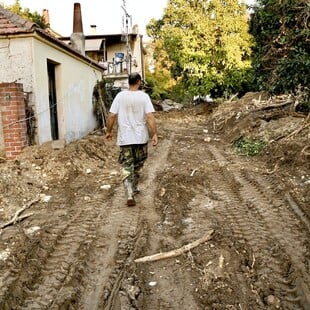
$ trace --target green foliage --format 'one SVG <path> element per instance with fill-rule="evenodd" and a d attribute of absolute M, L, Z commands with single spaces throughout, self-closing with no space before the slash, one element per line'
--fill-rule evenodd
<path fill-rule="evenodd" d="M 148 34 L 155 42 L 154 58 L 160 62 L 161 69 L 167 69 L 170 73 L 171 79 L 175 81 L 172 91 L 181 90 L 183 86 L 187 89 L 182 95 L 189 97 L 199 94 L 206 95 L 211 93 L 216 97 L 224 95 L 228 96 L 235 92 L 239 92 L 246 83 L 250 67 L 251 37 L 248 32 L 248 24 L 245 4 L 237 0 L 212 0 L 208 1 L 196 0 L 169 0 L 162 20 L 152 20 L 147 28 Z M 166 53 L 165 62 L 161 58 L 162 52 Z"/>
<path fill-rule="evenodd" d="M 309 1 L 305 0 L 258 0 L 251 20 L 250 31 L 255 39 L 255 46 L 253 50 L 253 66 L 255 73 L 255 80 L 261 90 L 266 90 L 273 94 L 287 93 L 296 91 L 298 87 L 305 87 L 310 85 L 310 36 Z"/>
<path fill-rule="evenodd" d="M 37 11 L 33 12 L 29 12 L 31 11 L 27 8 L 25 8 L 23 9 L 20 4 L 19 0 L 15 0 L 15 2 L 13 5 L 9 6 L 5 6 L 5 8 L 18 15 L 37 24 L 40 28 L 45 29 L 49 27 L 49 25 L 44 22 L 44 20 L 43 16 L 38 13 Z"/>
<path fill-rule="evenodd" d="M 149 55 L 154 55 L 157 60 L 154 64 L 152 59 L 152 73 L 147 65 L 146 67 L 146 82 L 148 86 L 152 88 L 152 93 L 150 94 L 152 98 L 157 100 L 162 99 L 162 100 L 167 98 L 172 89 L 176 82 L 171 78 L 170 70 L 170 63 L 166 51 L 162 48 L 161 41 L 157 41 L 147 47 L 147 54 Z M 152 58 L 151 56 L 148 58 Z"/>
<path fill-rule="evenodd" d="M 236 149 L 238 153 L 249 156 L 253 156 L 257 155 L 263 150 L 266 148 L 267 144 L 266 142 L 262 140 L 258 140 L 244 137 L 241 137 L 234 141 L 234 146 Z"/>

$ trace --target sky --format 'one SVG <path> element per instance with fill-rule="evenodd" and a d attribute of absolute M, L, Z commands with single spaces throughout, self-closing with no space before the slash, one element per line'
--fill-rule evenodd
<path fill-rule="evenodd" d="M 50 25 L 53 30 L 64 36 L 71 36 L 73 28 L 73 17 L 74 3 L 80 3 L 82 12 L 83 30 L 86 36 L 93 33 L 90 25 L 97 25 L 96 34 L 106 34 L 121 33 L 122 30 L 124 11 L 121 6 L 125 3 L 125 7 L 132 20 L 132 26 L 137 24 L 139 28 L 139 33 L 146 35 L 145 27 L 149 22 L 151 18 L 158 19 L 162 17 L 164 8 L 167 4 L 167 0 L 81 0 L 19 0 L 20 4 L 22 8 L 29 8 L 31 12 L 37 11 L 41 15 L 44 9 L 48 9 L 50 18 Z M 0 0 L 3 5 L 12 5 L 16 0 Z"/>
<path fill-rule="evenodd" d="M 73 28 L 73 17 L 74 3 L 80 3 L 82 12 L 83 31 L 85 35 L 94 34 L 90 25 L 97 25 L 96 34 L 108 34 L 121 33 L 123 28 L 123 21 L 124 11 L 121 7 L 125 4 L 126 11 L 131 17 L 131 26 L 137 24 L 139 28 L 139 33 L 146 36 L 146 32 L 145 28 L 151 18 L 160 19 L 167 4 L 167 0 L 19 0 L 20 4 L 22 8 L 29 8 L 31 12 L 37 11 L 41 15 L 44 9 L 48 9 L 49 13 L 51 28 L 62 36 L 71 36 Z M 16 0 L 0 0 L 0 3 L 6 5 L 12 5 Z M 254 2 L 254 0 L 246 0 L 249 4 Z"/>

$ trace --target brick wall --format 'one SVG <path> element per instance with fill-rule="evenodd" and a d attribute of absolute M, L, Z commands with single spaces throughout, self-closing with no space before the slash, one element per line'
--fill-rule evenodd
<path fill-rule="evenodd" d="M 23 89 L 23 85 L 19 83 L 0 83 L 0 116 L 2 120 L 2 126 L 3 138 L 5 153 L 6 158 L 10 160 L 15 159 L 16 156 L 20 154 L 23 148 L 27 146 L 27 127 L 26 123 L 24 94 Z"/>

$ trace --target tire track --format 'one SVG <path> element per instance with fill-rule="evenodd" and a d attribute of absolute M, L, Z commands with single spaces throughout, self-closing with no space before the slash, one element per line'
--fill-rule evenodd
<path fill-rule="evenodd" d="M 40 261 L 35 274 L 31 274 L 32 269 L 27 267 L 24 271 L 18 270 L 15 278 L 13 270 L 3 276 L 6 283 L 2 296 L 12 291 L 12 287 L 23 277 L 27 278 L 27 288 L 22 289 L 25 299 L 20 301 L 16 309 L 54 309 L 65 308 L 71 304 L 81 309 L 111 309 L 120 302 L 119 291 L 123 284 L 127 268 L 135 256 L 136 242 L 138 242 L 145 226 L 141 217 L 141 211 L 150 203 L 149 196 L 154 197 L 154 189 L 151 185 L 159 165 L 158 164 L 150 177 L 146 176 L 146 201 L 143 197 L 135 208 L 128 208 L 125 204 L 125 198 L 123 186 L 119 185 L 116 189 L 112 200 L 103 201 L 99 192 L 90 193 L 91 189 L 87 188 L 87 181 L 83 175 L 68 184 L 75 195 L 69 198 L 63 192 L 66 202 L 61 204 L 67 208 L 69 202 L 71 211 L 77 210 L 70 219 L 51 227 L 41 234 L 40 242 L 35 248 L 36 254 L 40 253 Z M 9 287 L 7 281 L 10 277 L 11 279 Z M 62 202 L 58 194 L 58 203 Z"/>
<path fill-rule="evenodd" d="M 27 253 L 27 258 L 24 264 L 17 271 L 12 267 L 5 276 L 10 278 L 10 274 L 12 275 L 10 281 L 3 281 L 3 285 L 1 288 L 1 304 L 4 308 L 17 309 L 50 309 L 57 308 L 57 303 L 64 299 L 67 300 L 76 294 L 74 289 L 64 287 L 79 277 L 79 273 L 80 263 L 78 259 L 86 256 L 89 245 L 96 235 L 96 226 L 101 222 L 103 201 L 100 193 L 93 192 L 93 199 L 88 198 L 89 190 L 85 176 L 81 175 L 72 182 L 64 186 L 64 191 L 57 196 L 57 202 L 64 208 L 71 211 L 67 219 L 56 220 L 51 214 L 51 223 L 46 223 L 47 228 L 40 231 L 38 243 L 30 244 L 30 248 L 24 248 Z M 71 196 L 67 193 L 75 193 Z M 62 197 L 63 194 L 63 203 L 61 203 Z"/>
<path fill-rule="evenodd" d="M 83 287 L 85 287 L 85 291 L 81 292 L 79 303 L 79 309 L 99 309 L 102 307 L 109 310 L 123 278 L 124 270 L 124 266 L 127 264 L 134 247 L 135 242 L 139 235 L 139 227 L 141 210 L 139 206 L 132 208 L 128 208 L 125 204 L 125 197 L 122 184 L 116 190 L 112 203 L 107 214 L 105 214 L 105 223 L 99 227 L 96 240 L 92 246 L 93 251 L 90 255 L 95 258 L 88 263 L 86 275 L 88 275 Z"/>
<path fill-rule="evenodd" d="M 300 222 L 292 211 L 287 206 L 284 199 L 274 198 L 280 196 L 272 189 L 272 185 L 260 176 L 252 176 L 249 171 L 240 172 L 229 165 L 229 163 L 216 147 L 211 146 L 209 150 L 218 164 L 214 167 L 216 178 L 212 179 L 212 189 L 224 203 L 220 205 L 219 212 L 228 219 L 237 238 L 245 238 L 247 243 L 252 247 L 259 265 L 256 264 L 261 281 L 271 279 L 273 294 L 282 301 L 285 309 L 296 309 L 297 305 L 305 310 L 310 306 L 309 300 L 308 273 L 302 259 L 306 253 L 304 246 L 310 238 L 298 229 Z M 283 266 L 283 261 L 287 262 Z"/>
<path fill-rule="evenodd" d="M 122 309 L 127 307 L 130 303 L 133 307 L 141 289 L 133 284 L 134 280 L 135 266 L 133 260 L 141 250 L 149 228 L 146 223 L 154 223 L 154 218 L 158 217 L 154 210 L 154 193 L 155 189 L 153 183 L 158 172 L 162 168 L 160 162 L 154 158 L 160 154 L 162 160 L 166 157 L 170 147 L 170 143 L 162 143 L 155 149 L 149 150 L 149 157 L 142 172 L 141 193 L 136 197 L 137 205 L 133 208 L 129 208 L 125 206 L 125 199 L 124 190 L 122 185 L 117 188 L 112 204 L 110 216 L 106 219 L 106 223 L 102 227 L 100 235 L 104 236 L 104 242 L 109 241 L 109 245 L 104 245 L 108 252 L 102 253 L 97 252 L 92 254 L 99 260 L 100 269 L 97 264 L 89 268 L 87 274 L 94 274 L 93 278 L 88 280 L 88 284 L 84 294 L 81 298 L 80 305 L 81 309 Z M 130 292 L 126 292 L 128 285 L 128 279 L 130 279 Z M 136 292 L 134 297 L 132 291 Z M 91 271 L 95 269 L 96 273 Z M 91 287 L 95 285 L 95 289 Z"/>
<path fill-rule="evenodd" d="M 144 216 L 145 210 L 152 202 L 154 188 L 150 185 L 153 181 L 159 165 L 152 167 L 152 174 L 148 170 L 143 173 L 142 193 L 136 197 L 137 205 L 133 208 L 128 208 L 125 204 L 126 200 L 122 183 L 116 188 L 111 205 L 107 207 L 104 222 L 98 229 L 96 238 L 92 244 L 87 265 L 83 271 L 84 278 L 80 287 L 84 287 L 83 291 L 80 291 L 77 303 L 79 309 L 118 309 L 123 299 L 120 293 L 124 284 L 132 274 L 127 274 L 129 267 L 135 257 L 136 250 L 140 248 L 141 244 L 137 245 L 140 241 L 141 237 L 145 232 Z M 148 162 L 152 160 L 152 153 L 144 169 L 148 169 Z M 122 295 L 127 294 L 123 290 Z"/>
<path fill-rule="evenodd" d="M 211 161 L 216 162 L 211 153 L 201 146 L 206 144 L 201 133 L 203 129 L 199 130 L 195 127 L 193 140 L 192 130 L 186 129 L 186 135 L 178 131 L 177 141 L 173 141 L 174 147 L 169 154 L 168 162 L 172 164 L 158 180 L 159 186 L 170 188 L 171 192 L 165 194 L 159 202 L 164 216 L 161 221 L 162 232 L 166 241 L 170 239 L 171 243 L 183 245 L 199 238 L 207 230 L 212 228 L 216 229 L 223 220 L 221 219 L 215 220 L 212 209 L 218 209 L 218 200 L 209 198 L 210 194 L 209 184 L 213 182 L 213 173 L 205 172 L 205 168 L 210 166 Z M 232 254 L 220 248 L 215 248 L 211 241 L 199 246 L 199 253 L 203 255 L 193 256 L 190 251 L 177 259 L 180 265 L 177 272 L 171 273 L 171 279 L 178 277 L 179 272 L 183 274 L 183 280 L 187 293 L 181 291 L 181 286 L 173 290 L 173 297 L 169 304 L 170 309 L 178 309 L 180 304 L 185 305 L 185 309 L 205 309 L 204 304 L 214 307 L 225 307 L 225 298 L 211 302 L 212 294 L 208 291 L 219 290 L 226 286 L 225 280 L 229 281 L 230 276 L 221 270 L 219 261 L 221 257 L 229 262 Z M 247 278 L 245 274 L 240 273 L 234 275 L 242 293 L 237 293 L 240 307 L 252 305 L 256 308 L 259 303 L 255 295 L 247 284 Z M 165 266 L 165 270 L 174 270 L 175 267 L 172 260 L 168 263 L 157 264 Z M 179 300 L 185 293 L 188 301 Z M 159 283 L 161 274 L 159 267 L 155 273 L 159 273 Z M 182 201 L 177 197 L 182 190 Z M 175 287 L 172 281 L 166 287 Z M 228 230 L 230 235 L 230 225 L 225 224 Z M 168 185 L 171 183 L 175 184 L 175 188 Z M 227 307 L 231 306 L 227 300 Z M 176 228 L 179 230 L 176 235 Z M 210 178 L 209 183 L 206 178 Z M 164 294 L 160 293 L 163 298 Z"/>
<path fill-rule="evenodd" d="M 139 285 L 139 289 L 141 292 L 139 303 L 136 307 L 132 299 L 127 298 L 131 303 L 132 309 L 178 309 L 182 303 L 183 309 L 194 310 L 199 308 L 192 294 L 187 290 L 191 282 L 190 274 L 181 269 L 176 266 L 173 260 L 169 262 L 166 261 L 148 264 L 135 264 L 131 266 L 131 273 L 126 273 L 125 277 L 132 277 L 134 273 L 137 278 L 136 280 Z M 169 133 L 169 139 L 163 139 L 157 147 L 152 149 L 147 163 L 143 170 L 142 195 L 139 196 L 139 202 L 143 207 L 141 216 L 146 225 L 139 238 L 140 243 L 137 249 L 135 258 L 159 252 L 161 250 L 162 242 L 171 239 L 173 245 L 175 242 L 161 230 L 161 215 L 156 212 L 155 206 L 158 192 L 157 181 L 160 176 L 166 168 L 168 157 L 170 152 L 174 152 L 173 145 L 174 133 Z M 150 280 L 157 285 L 154 289 L 154 293 L 150 293 L 150 289 L 146 281 Z M 120 297 L 120 303 L 119 307 L 114 309 L 127 309 Z M 140 253 L 145 247 L 145 251 Z M 169 290 L 165 291 L 167 286 Z M 160 156 L 160 160 L 156 159 Z M 155 293 L 160 291 L 160 294 Z"/>
<path fill-rule="evenodd" d="M 45 264 L 46 261 L 51 253 L 53 253 L 55 245 L 68 228 L 69 223 L 63 222 L 56 227 L 52 227 L 41 233 L 42 237 L 37 245 L 34 245 L 32 249 L 29 249 L 29 253 L 34 252 L 34 258 L 30 257 L 19 269 L 14 269 L 14 262 L 10 263 L 11 267 L 6 273 L 7 280 L 3 281 L 3 285 L 1 288 L 1 296 L 2 296 L 0 305 L 4 307 L 11 307 L 10 304 L 14 302 L 14 297 L 16 294 L 20 304 L 22 301 L 20 295 L 25 295 L 32 294 L 32 289 L 36 284 L 36 280 L 42 271 L 41 264 Z M 40 264 L 36 264 L 38 260 Z M 79 212 L 78 216 L 82 212 Z"/>
<path fill-rule="evenodd" d="M 87 191 L 85 187 L 86 181 L 84 176 L 75 180 L 73 186 L 80 189 L 79 194 L 75 196 L 73 201 L 71 201 L 73 209 L 78 210 L 70 220 L 65 223 L 64 228 L 56 227 L 50 231 L 50 236 L 55 240 L 48 240 L 47 244 L 51 247 L 46 250 L 47 255 L 42 264 L 40 275 L 40 281 L 33 285 L 33 289 L 28 291 L 28 296 L 22 305 L 22 309 L 43 309 L 47 308 L 51 309 L 55 307 L 57 302 L 61 301 L 61 294 L 59 294 L 65 285 L 69 283 L 74 278 L 79 266 L 77 262 L 77 257 L 85 257 L 89 245 L 93 240 L 102 208 L 98 202 L 100 202 L 100 195 L 97 199 L 95 194 L 95 201 L 85 201 L 84 196 Z"/>
<path fill-rule="evenodd" d="M 271 189 L 272 187 L 270 183 L 262 180 L 260 176 L 255 178 L 247 173 L 243 173 L 243 180 L 245 180 L 255 188 L 251 190 L 251 195 L 245 196 L 250 199 L 256 199 L 252 196 L 260 196 L 262 200 L 262 203 L 256 204 L 257 212 L 259 212 L 264 219 L 269 230 L 279 243 L 281 248 L 288 254 L 292 263 L 289 279 L 297 287 L 295 300 L 308 307 L 310 306 L 310 289 L 309 285 L 310 281 L 309 272 L 304 264 L 304 259 L 307 253 L 307 249 L 305 245 L 309 239 L 309 235 L 304 235 L 306 230 L 300 231 L 300 222 L 294 215 L 285 202 L 278 199 L 274 199 L 275 194 Z M 288 296 L 287 300 L 292 299 Z"/>
<path fill-rule="evenodd" d="M 57 195 L 57 203 L 45 209 L 51 216 L 51 221 L 43 224 L 39 236 L 20 244 L 26 256 L 20 265 L 15 264 L 13 255 L 9 258 L 8 269 L 0 277 L 0 309 L 81 309 L 186 309 L 190 310 L 234 308 L 265 309 L 309 309 L 309 233 L 304 228 L 307 224 L 306 218 L 298 218 L 298 204 L 277 184 L 277 180 L 236 164 L 234 157 L 227 154 L 218 146 L 203 141 L 203 127 L 187 125 L 176 129 L 168 123 L 167 139 L 161 140 L 157 148 L 151 150 L 142 175 L 142 193 L 137 198 L 137 207 L 131 208 L 125 207 L 125 197 L 122 185 L 118 185 L 109 197 L 93 187 L 88 177 L 82 174 L 66 183 Z M 133 259 L 178 247 L 198 238 L 213 225 L 218 228 L 219 233 L 213 241 L 175 259 L 143 264 L 134 264 Z M 225 259 L 224 273 L 218 273 L 218 258 L 221 253 Z M 226 299 L 231 288 L 240 290 Z M 42 220 L 34 217 L 27 223 L 35 224 Z M 62 215 L 52 218 L 57 207 Z M 272 297 L 276 300 L 272 305 L 267 302 Z"/>

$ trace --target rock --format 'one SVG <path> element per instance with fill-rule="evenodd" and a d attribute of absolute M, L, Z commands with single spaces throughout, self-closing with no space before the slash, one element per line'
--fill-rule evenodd
<path fill-rule="evenodd" d="M 276 297 L 273 295 L 269 295 L 266 299 L 267 304 L 270 306 L 272 306 L 276 308 L 277 309 L 281 308 L 280 307 L 280 300 Z"/>

